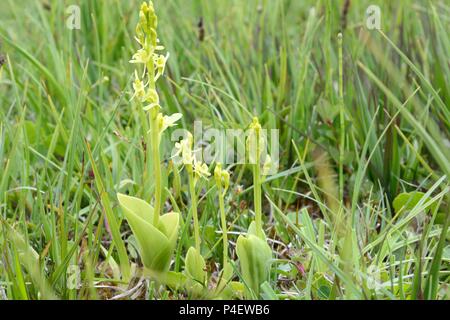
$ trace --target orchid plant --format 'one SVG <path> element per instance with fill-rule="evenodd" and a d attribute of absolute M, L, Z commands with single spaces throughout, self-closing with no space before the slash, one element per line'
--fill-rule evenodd
<path fill-rule="evenodd" d="M 180 283 L 195 297 L 205 296 L 205 290 L 208 281 L 205 261 L 202 252 L 198 211 L 198 185 L 200 180 L 209 178 L 210 174 L 208 166 L 196 157 L 194 150 L 194 141 L 192 134 L 188 132 L 182 140 L 176 143 L 174 157 L 178 156 L 188 175 L 191 210 L 193 225 L 194 246 L 188 249 L 185 259 L 185 268 L 183 273 L 169 272 L 171 259 L 177 242 L 180 217 L 178 212 L 162 213 L 163 203 L 161 173 L 160 146 L 162 135 L 166 129 L 175 125 L 182 115 L 177 113 L 168 116 L 162 113 L 159 96 L 156 87 L 156 81 L 163 75 L 169 54 L 164 55 L 160 53 L 164 49 L 157 36 L 157 18 L 152 1 L 142 3 L 139 15 L 139 21 L 136 27 L 136 40 L 140 46 L 129 63 L 143 66 L 134 71 L 133 94 L 132 99 L 136 100 L 148 116 L 149 130 L 145 135 L 151 148 L 151 155 L 154 184 L 153 206 L 141 199 L 118 193 L 118 201 L 137 241 L 140 256 L 147 273 L 159 282 L 169 284 L 175 279 Z M 261 185 L 271 163 L 269 155 L 265 157 L 265 162 L 261 162 L 262 154 L 265 144 L 261 126 L 256 116 L 250 126 L 250 133 L 246 141 L 249 157 L 249 161 L 252 165 L 254 186 L 255 220 L 251 223 L 246 235 L 239 236 L 236 246 L 236 252 L 239 259 L 242 277 L 247 288 L 246 292 L 248 297 L 258 297 L 261 284 L 268 280 L 269 272 L 269 264 L 273 254 L 267 242 L 262 225 L 262 194 Z M 241 283 L 233 282 L 233 267 L 228 255 L 228 234 L 224 199 L 230 184 L 230 173 L 217 163 L 214 172 L 214 178 L 218 193 L 218 197 L 223 246 L 222 270 L 213 297 L 231 297 L 237 291 L 244 291 Z M 178 184 L 180 184 L 179 171 L 177 167 Z"/>
<path fill-rule="evenodd" d="M 200 179 L 207 179 L 210 175 L 207 165 L 196 158 L 193 148 L 193 137 L 189 131 L 186 137 L 175 145 L 175 152 L 174 156 L 179 156 L 188 174 L 189 184 L 189 189 L 191 200 L 191 211 L 193 219 L 195 247 L 189 247 L 185 260 L 185 274 L 187 278 L 187 282 L 186 287 L 193 295 L 197 296 L 201 295 L 206 284 L 207 277 L 206 266 L 203 256 L 201 254 L 201 247 L 200 230 L 198 217 L 197 200 L 197 193 L 196 188 L 197 184 Z"/>
<path fill-rule="evenodd" d="M 269 280 L 269 268 L 272 257 L 272 251 L 267 241 L 262 225 L 262 182 L 263 176 L 267 173 L 271 163 L 270 157 L 266 156 L 265 162 L 261 165 L 261 160 L 264 148 L 264 138 L 261 125 L 255 116 L 249 128 L 249 134 L 247 140 L 247 153 L 252 167 L 254 190 L 254 203 L 255 219 L 250 225 L 247 234 L 239 236 L 236 245 L 236 251 L 239 259 L 242 276 L 246 286 L 247 298 L 259 297 L 260 287 L 264 282 Z"/>
<path fill-rule="evenodd" d="M 139 18 L 136 28 L 136 40 L 140 46 L 138 50 L 133 56 L 130 63 L 142 66 L 140 72 L 137 68 L 134 73 L 135 79 L 133 83 L 134 97 L 147 113 L 151 131 L 144 133 L 151 148 L 154 183 L 154 198 L 153 207 L 143 200 L 122 194 L 118 194 L 119 203 L 137 241 L 142 262 L 149 273 L 161 280 L 168 270 L 177 239 L 180 219 L 178 212 L 171 212 L 162 215 L 162 188 L 160 160 L 160 146 L 162 134 L 166 129 L 175 125 L 182 115 L 178 113 L 167 116 L 162 113 L 159 96 L 156 87 L 156 81 L 163 75 L 169 54 L 165 55 L 159 54 L 164 48 L 160 43 L 157 34 L 157 18 L 152 1 L 143 3 L 140 9 Z"/>

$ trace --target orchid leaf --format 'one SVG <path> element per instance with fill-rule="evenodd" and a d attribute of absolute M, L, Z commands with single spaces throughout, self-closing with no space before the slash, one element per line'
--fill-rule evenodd
<path fill-rule="evenodd" d="M 190 247 L 187 253 L 185 261 L 185 273 L 188 279 L 187 283 L 186 283 L 188 291 L 195 296 L 201 296 L 204 290 L 207 274 L 206 270 L 206 265 L 204 259 L 198 251 L 194 247 Z"/>
<path fill-rule="evenodd" d="M 424 192 L 414 191 L 414 192 L 406 193 L 402 193 L 400 194 L 394 199 L 393 204 L 394 209 L 396 213 L 399 213 L 402 209 L 408 211 L 412 210 L 423 198 L 425 202 L 430 199 L 427 198 Z M 432 203 L 426 210 L 426 211 L 431 210 L 432 213 L 436 207 L 436 203 Z"/>
<path fill-rule="evenodd" d="M 179 213 L 170 213 L 162 216 L 159 225 L 156 227 L 152 224 L 153 208 L 143 200 L 122 194 L 118 194 L 119 202 L 124 212 L 126 218 L 137 241 L 141 258 L 145 267 L 156 272 L 165 272 L 168 270 L 172 254 L 176 244 L 179 221 Z"/>
<path fill-rule="evenodd" d="M 193 280 L 199 283 L 204 284 L 206 280 L 206 270 L 205 272 L 206 265 L 204 260 L 200 253 L 192 246 L 188 251 L 186 256 L 185 265 L 186 263 L 185 271 L 187 276 L 188 276 Z"/>
<path fill-rule="evenodd" d="M 247 236 L 239 236 L 236 246 L 236 250 L 240 263 L 242 277 L 247 287 L 246 291 L 248 296 L 251 297 L 252 293 L 258 297 L 260 292 L 260 285 L 269 279 L 269 263 L 272 257 L 272 252 L 270 247 L 267 243 L 265 236 L 262 231 L 263 237 L 257 237 L 256 232 L 255 223 L 252 222 L 248 230 Z"/>

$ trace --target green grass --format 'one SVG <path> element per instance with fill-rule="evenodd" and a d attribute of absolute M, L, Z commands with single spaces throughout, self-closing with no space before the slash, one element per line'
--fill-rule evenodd
<path fill-rule="evenodd" d="M 450 38 L 450 7 L 446 1 L 351 1 L 346 17 L 342 15 L 346 1 L 239 0 L 155 0 L 159 36 L 170 56 L 164 78 L 157 82 L 164 114 L 182 113 L 181 126 L 192 131 L 194 120 L 202 120 L 205 127 L 245 129 L 256 114 L 264 128 L 280 129 L 280 171 L 262 183 L 263 227 L 273 252 L 270 280 L 261 287 L 261 298 L 273 299 L 449 299 L 450 274 L 449 192 L 450 158 Z M 145 277 L 134 238 L 118 204 L 116 193 L 128 193 L 151 202 L 154 188 L 148 168 L 151 163 L 142 135 L 149 129 L 139 105 L 131 101 L 134 66 L 128 63 L 138 46 L 133 39 L 140 1 L 119 0 L 102 1 L 6 0 L 0 11 L 0 53 L 6 58 L 0 74 L 0 299 L 186 299 L 191 297 L 184 289 L 172 290 Z M 254 216 L 252 173 L 249 165 L 231 166 L 231 184 L 225 198 L 230 260 L 236 261 L 233 280 L 242 282 L 235 246 L 239 234 L 245 233 Z M 197 186 L 201 247 L 212 287 L 218 282 L 222 258 L 222 231 L 217 190 L 213 177 Z M 165 158 L 162 163 L 165 211 L 172 209 L 181 213 L 181 230 L 171 270 L 182 271 L 187 250 L 194 245 L 187 174 L 175 172 Z M 364 12 L 371 3 L 381 6 L 382 31 L 366 29 Z M 81 30 L 69 30 L 65 25 L 65 8 L 74 2 L 81 7 Z M 423 191 L 421 200 L 396 212 L 391 204 L 400 193 Z M 73 265 L 81 270 L 80 285 L 73 289 Z M 165 134 L 161 148 L 167 152 L 174 145 Z M 340 49 L 338 33 L 342 33 L 342 55 Z"/>

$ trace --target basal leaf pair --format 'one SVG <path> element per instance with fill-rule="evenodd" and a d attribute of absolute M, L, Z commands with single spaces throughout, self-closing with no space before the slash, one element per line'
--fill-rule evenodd
<path fill-rule="evenodd" d="M 157 225 L 153 225 L 153 220 L 154 210 L 148 203 L 140 199 L 122 194 L 118 194 L 118 200 L 132 231 L 136 238 L 138 243 L 140 256 L 145 267 L 155 273 L 164 273 L 168 271 L 172 255 L 175 248 L 178 235 L 179 223 L 179 213 L 173 212 L 168 213 L 161 216 Z"/>
<path fill-rule="evenodd" d="M 240 262 L 240 267 L 245 286 L 246 286 L 246 294 L 249 298 L 254 297 L 259 298 L 260 286 L 266 281 L 268 281 L 270 273 L 270 261 L 272 258 L 272 251 L 262 230 L 257 233 L 255 222 L 252 222 L 248 230 L 247 235 L 239 237 L 236 244 L 236 252 Z"/>

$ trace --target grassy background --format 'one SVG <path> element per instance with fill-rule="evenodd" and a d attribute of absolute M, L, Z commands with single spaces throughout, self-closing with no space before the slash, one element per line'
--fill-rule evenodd
<path fill-rule="evenodd" d="M 319 299 L 362 298 L 414 298 L 441 299 L 449 297 L 448 199 L 450 102 L 449 38 L 450 8 L 445 1 L 370 1 L 173 0 L 155 1 L 159 22 L 159 36 L 170 55 L 167 73 L 158 86 L 165 113 L 182 112 L 184 128 L 192 129 L 194 119 L 214 128 L 245 128 L 255 114 L 266 128 L 280 128 L 281 169 L 264 184 L 265 228 L 276 256 L 270 284 L 264 289 L 264 298 Z M 111 0 L 99 1 L 21 1 L 3 0 L 0 12 L 0 51 L 6 58 L 0 74 L 0 298 L 29 299 L 58 297 L 67 299 L 110 298 L 186 298 L 185 293 L 156 289 L 146 281 L 123 281 L 123 274 L 140 268 L 133 238 L 117 205 L 116 192 L 128 192 L 145 199 L 151 199 L 152 183 L 143 172 L 148 168 L 142 136 L 144 124 L 138 106 L 130 102 L 133 66 L 127 63 L 137 47 L 133 39 L 140 1 Z M 236 235 L 245 231 L 252 216 L 251 175 L 245 166 L 232 167 L 234 185 L 226 201 L 233 257 Z M 204 183 L 200 207 L 204 256 L 213 279 L 217 272 L 221 243 L 215 191 L 212 183 Z M 171 166 L 165 166 L 167 208 L 179 209 L 186 218 L 189 205 L 186 186 L 173 191 Z M 410 209 L 395 213 L 391 203 L 400 192 L 421 191 L 427 195 Z M 371 3 L 381 6 L 382 32 L 365 28 L 365 10 Z M 65 28 L 65 10 L 71 3 L 81 6 L 81 31 Z M 183 233 L 175 257 L 174 270 L 183 270 L 183 256 L 193 240 Z M 343 33 L 343 100 L 339 95 L 338 32 Z M 73 266 L 80 266 L 82 288 L 69 289 Z M 111 230 L 111 224 L 120 226 L 120 235 Z M 173 144 L 166 139 L 166 150 Z"/>

